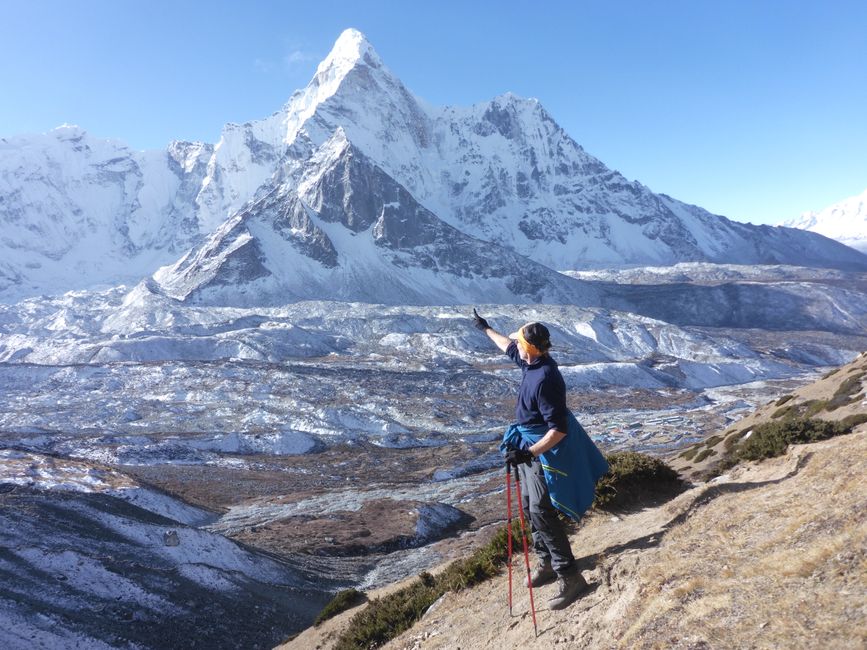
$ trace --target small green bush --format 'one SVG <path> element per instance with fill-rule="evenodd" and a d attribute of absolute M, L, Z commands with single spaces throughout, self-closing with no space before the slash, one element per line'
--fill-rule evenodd
<path fill-rule="evenodd" d="M 847 378 L 842 382 L 828 403 L 827 408 L 830 411 L 852 403 L 857 399 L 857 395 L 861 390 L 861 381 L 866 373 L 862 372 Z"/>
<path fill-rule="evenodd" d="M 365 598 L 365 594 L 358 590 L 351 588 L 337 593 L 332 600 L 327 603 L 314 621 L 314 626 L 319 626 L 325 621 L 362 602 Z"/>
<path fill-rule="evenodd" d="M 750 429 L 745 429 L 738 432 L 734 432 L 726 437 L 724 443 L 724 447 L 726 451 L 730 451 L 743 437 Z"/>
<path fill-rule="evenodd" d="M 695 463 L 699 463 L 711 456 L 716 455 L 716 451 L 710 448 L 706 448 L 701 451 L 695 458 Z"/>
<path fill-rule="evenodd" d="M 833 422 L 817 419 L 802 418 L 785 420 L 780 422 L 769 422 L 758 425 L 753 429 L 753 434 L 736 448 L 736 456 L 741 460 L 758 460 L 783 454 L 789 445 L 819 441 L 848 432 L 851 428 L 839 422 Z"/>
<path fill-rule="evenodd" d="M 606 456 L 610 466 L 609 472 L 597 482 L 594 506 L 607 509 L 627 507 L 650 499 L 670 496 L 682 489 L 683 483 L 679 476 L 671 467 L 661 460 L 642 453 L 625 451 L 611 453 Z"/>
<path fill-rule="evenodd" d="M 688 461 L 691 461 L 696 454 L 698 450 L 698 445 L 691 447 L 687 449 L 678 456 Z"/>
<path fill-rule="evenodd" d="M 821 378 L 826 379 L 834 375 L 835 374 L 840 371 L 839 367 L 831 370 L 825 374 L 825 375 Z"/>
<path fill-rule="evenodd" d="M 777 406 L 781 406 L 783 405 L 794 398 L 794 394 L 788 394 L 781 397 L 776 401 L 775 405 Z"/>
<path fill-rule="evenodd" d="M 721 435 L 713 435 L 705 440 L 703 444 L 708 448 L 714 447 L 716 445 L 723 439 Z"/>
<path fill-rule="evenodd" d="M 778 419 L 786 416 L 793 412 L 795 408 L 793 404 L 789 406 L 785 406 L 781 408 L 776 409 L 771 415 L 771 419 Z"/>
<path fill-rule="evenodd" d="M 367 607 L 352 618 L 347 629 L 339 638 L 334 646 L 335 650 L 354 650 L 378 647 L 411 627 L 435 601 L 448 591 L 457 591 L 475 585 L 496 575 L 507 558 L 507 527 L 502 527 L 489 542 L 479 548 L 469 557 L 454 561 L 441 573 L 436 576 L 424 572 L 410 585 L 385 596 L 371 601 Z M 519 549 L 521 545 L 519 520 L 516 516 L 513 522 L 514 549 Z"/>
<path fill-rule="evenodd" d="M 371 601 L 369 605 L 351 619 L 349 626 L 339 638 L 334 646 L 335 650 L 357 650 L 361 648 L 376 648 L 411 627 L 422 615 L 444 592 L 433 586 L 425 585 L 421 579 L 410 586 Z"/>
<path fill-rule="evenodd" d="M 828 409 L 829 404 L 828 400 L 810 400 L 805 402 L 801 406 L 803 407 L 799 413 L 800 417 L 806 418 L 810 418 L 819 413 Z"/>
<path fill-rule="evenodd" d="M 867 422 L 867 413 L 858 413 L 846 417 L 839 421 L 841 425 L 849 431 L 850 431 L 861 424 Z"/>
<path fill-rule="evenodd" d="M 829 408 L 829 400 L 808 400 L 798 404 L 791 404 L 780 408 L 773 412 L 771 416 L 774 419 L 785 418 L 789 419 L 806 418 L 810 418 Z"/>

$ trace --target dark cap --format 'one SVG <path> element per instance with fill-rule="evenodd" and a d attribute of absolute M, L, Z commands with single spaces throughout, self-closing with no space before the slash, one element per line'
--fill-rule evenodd
<path fill-rule="evenodd" d="M 523 332 L 524 336 L 527 341 L 541 350 L 545 351 L 551 347 L 550 340 L 550 333 L 546 326 L 537 322 L 524 325 Z"/>
<path fill-rule="evenodd" d="M 540 350 L 545 353 L 551 347 L 550 338 L 550 333 L 547 327 L 541 323 L 537 322 L 530 322 L 520 328 L 520 332 L 526 341 Z M 518 338 L 518 332 L 516 332 L 509 337 L 512 338 Z"/>

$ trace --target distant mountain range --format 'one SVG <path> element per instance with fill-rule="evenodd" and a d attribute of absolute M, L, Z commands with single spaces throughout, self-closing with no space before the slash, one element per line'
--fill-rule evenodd
<path fill-rule="evenodd" d="M 826 236 L 863 252 L 867 252 L 867 189 L 859 195 L 851 197 L 827 207 L 819 212 L 812 211 L 803 213 L 799 218 L 783 222 L 781 226 L 801 229 Z"/>
<path fill-rule="evenodd" d="M 182 301 L 231 305 L 270 304 L 308 298 L 398 303 L 495 302 L 576 302 L 588 291 L 582 282 L 555 271 L 696 261 L 744 264 L 787 264 L 865 270 L 867 257 L 822 236 L 799 230 L 737 223 L 632 183 L 588 154 L 558 126 L 538 101 L 507 94 L 469 108 L 431 107 L 415 97 L 387 67 L 360 32 L 345 30 L 306 88 L 294 93 L 283 108 L 264 120 L 226 126 L 217 145 L 173 141 L 165 151 L 136 152 L 117 141 L 96 139 L 77 127 L 65 126 L 43 135 L 0 139 L 0 297 L 8 298 L 148 280 L 147 288 Z"/>

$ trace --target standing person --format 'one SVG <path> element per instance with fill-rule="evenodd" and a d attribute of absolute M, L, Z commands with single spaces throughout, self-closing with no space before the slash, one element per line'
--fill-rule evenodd
<path fill-rule="evenodd" d="M 594 499 L 596 481 L 608 471 L 608 464 L 566 405 L 565 383 L 556 362 L 550 355 L 550 335 L 546 326 L 537 322 L 528 323 L 509 336 L 497 332 L 473 309 L 474 325 L 486 335 L 522 369 L 522 378 L 516 405 L 516 422 L 506 431 L 501 449 L 506 452 L 506 461 L 517 469 L 524 487 L 521 505 L 531 525 L 533 545 L 539 562 L 530 578 L 534 588 L 559 578 L 559 591 L 549 602 L 550 609 L 562 609 L 574 601 L 588 586 L 577 566 L 564 526 L 557 513 L 558 509 L 574 519 L 580 519 Z"/>

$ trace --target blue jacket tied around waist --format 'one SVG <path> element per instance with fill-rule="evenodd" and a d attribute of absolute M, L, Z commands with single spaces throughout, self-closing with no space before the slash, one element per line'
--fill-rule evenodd
<path fill-rule="evenodd" d="M 595 496 L 595 484 L 609 469 L 608 462 L 573 415 L 569 412 L 566 436 L 554 447 L 539 456 L 553 506 L 569 516 L 579 519 L 591 505 Z M 505 452 L 509 447 L 522 448 L 534 444 L 546 434 L 548 429 L 547 425 L 524 425 L 512 424 L 505 433 L 499 449 Z"/>

